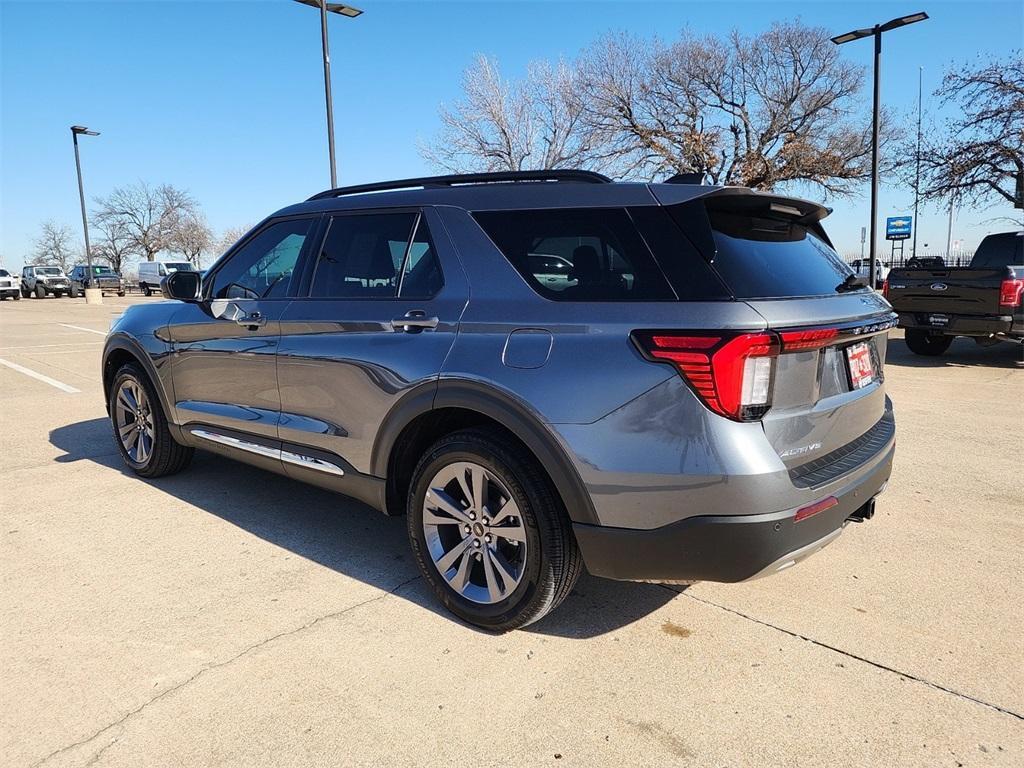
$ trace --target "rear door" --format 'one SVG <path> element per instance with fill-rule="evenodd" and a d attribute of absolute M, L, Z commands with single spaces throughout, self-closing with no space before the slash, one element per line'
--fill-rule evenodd
<path fill-rule="evenodd" d="M 711 264 L 735 299 L 751 306 L 780 337 L 782 347 L 771 382 L 771 407 L 762 422 L 767 437 L 787 466 L 798 465 L 848 445 L 880 423 L 885 412 L 884 367 L 888 329 L 895 319 L 887 302 L 877 292 L 849 283 L 852 272 L 835 252 L 818 222 L 825 211 L 810 204 L 762 195 L 727 194 L 669 207 L 675 219 L 703 253 L 711 252 Z"/>
<path fill-rule="evenodd" d="M 311 254 L 301 296 L 291 303 L 281 317 L 282 332 L 278 362 L 282 412 L 279 433 L 286 446 L 303 446 L 297 453 L 368 474 L 373 443 L 384 417 L 405 393 L 419 385 L 435 382 L 452 345 L 468 298 L 468 284 L 457 257 L 432 209 L 406 209 L 374 212 L 359 211 L 334 214 L 326 224 L 326 234 L 317 253 Z M 316 482 L 318 471 L 333 471 L 328 467 L 296 463 L 286 467 L 295 477 Z"/>

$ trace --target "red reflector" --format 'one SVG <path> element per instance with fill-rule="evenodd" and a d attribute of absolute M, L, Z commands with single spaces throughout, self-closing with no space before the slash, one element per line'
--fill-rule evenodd
<path fill-rule="evenodd" d="M 826 345 L 839 336 L 839 330 L 835 328 L 819 328 L 815 329 L 788 331 L 784 331 L 780 333 L 782 341 L 782 348 L 784 352 L 802 351 L 816 349 Z"/>
<path fill-rule="evenodd" d="M 1019 278 L 1013 279 L 1003 279 L 1000 288 L 1000 306 L 1006 308 L 1015 308 L 1021 305 L 1022 299 L 1022 294 L 1024 294 L 1024 279 Z"/>
<path fill-rule="evenodd" d="M 799 522 L 826 510 L 838 505 L 839 501 L 836 497 L 831 496 L 812 504 L 801 508 L 797 511 L 794 517 L 794 523 Z"/>
<path fill-rule="evenodd" d="M 882 293 L 883 297 L 888 298 L 889 288 L 889 284 L 888 277 L 886 277 L 883 282 L 882 289 Z"/>

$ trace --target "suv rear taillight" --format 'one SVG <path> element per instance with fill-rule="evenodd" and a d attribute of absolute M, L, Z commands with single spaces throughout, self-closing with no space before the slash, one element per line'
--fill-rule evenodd
<path fill-rule="evenodd" d="M 1002 281 L 1000 287 L 1000 298 L 999 303 L 1001 308 L 1012 309 L 1021 306 L 1022 300 L 1022 294 L 1024 294 L 1024 279 L 1018 278 L 1007 278 Z"/>
<path fill-rule="evenodd" d="M 672 363 L 706 406 L 714 412 L 737 421 L 752 421 L 760 419 L 770 408 L 776 359 L 780 350 L 778 337 L 774 333 L 757 332 L 734 335 L 663 331 L 635 331 L 632 335 L 641 352 L 650 360 Z"/>
<path fill-rule="evenodd" d="M 883 281 L 882 288 L 882 296 L 887 299 L 889 294 L 889 280 L 887 276 Z"/>

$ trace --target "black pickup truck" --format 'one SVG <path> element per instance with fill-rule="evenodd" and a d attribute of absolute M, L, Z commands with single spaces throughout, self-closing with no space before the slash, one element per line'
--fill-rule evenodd
<path fill-rule="evenodd" d="M 1008 232 L 988 236 L 983 239 L 968 267 L 891 269 L 882 291 L 899 315 L 899 327 L 904 328 L 907 346 L 917 355 L 942 355 L 956 336 L 971 336 L 982 346 L 1006 340 L 1024 344 L 1024 312 L 1021 307 L 1024 290 L 1024 232 Z"/>

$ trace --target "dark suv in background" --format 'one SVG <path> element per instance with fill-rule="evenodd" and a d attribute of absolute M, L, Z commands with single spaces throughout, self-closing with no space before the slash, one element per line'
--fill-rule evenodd
<path fill-rule="evenodd" d="M 93 265 L 90 272 L 90 267 L 85 264 L 75 265 L 68 277 L 70 282 L 69 295 L 74 299 L 87 288 L 98 288 L 106 292 L 113 292 L 120 296 L 125 296 L 125 287 L 121 276 L 107 265 Z"/>
<path fill-rule="evenodd" d="M 129 307 L 110 330 L 103 356 L 103 384 L 117 445 L 129 467 L 145 478 L 180 471 L 199 447 L 355 497 L 386 514 L 407 515 L 411 546 L 424 576 L 445 606 L 467 621 L 499 631 L 522 626 L 544 615 L 568 595 L 584 565 L 594 574 L 622 580 L 734 582 L 781 571 L 834 540 L 849 521 L 868 519 L 892 469 L 895 426 L 883 379 L 887 332 L 896 319 L 886 301 L 859 281 L 836 254 L 820 223 L 829 211 L 816 203 L 737 188 L 676 184 L 624 184 L 584 171 L 434 177 L 330 190 L 271 215 L 228 251 L 205 275 L 177 271 L 162 282 L 167 302 Z"/>

